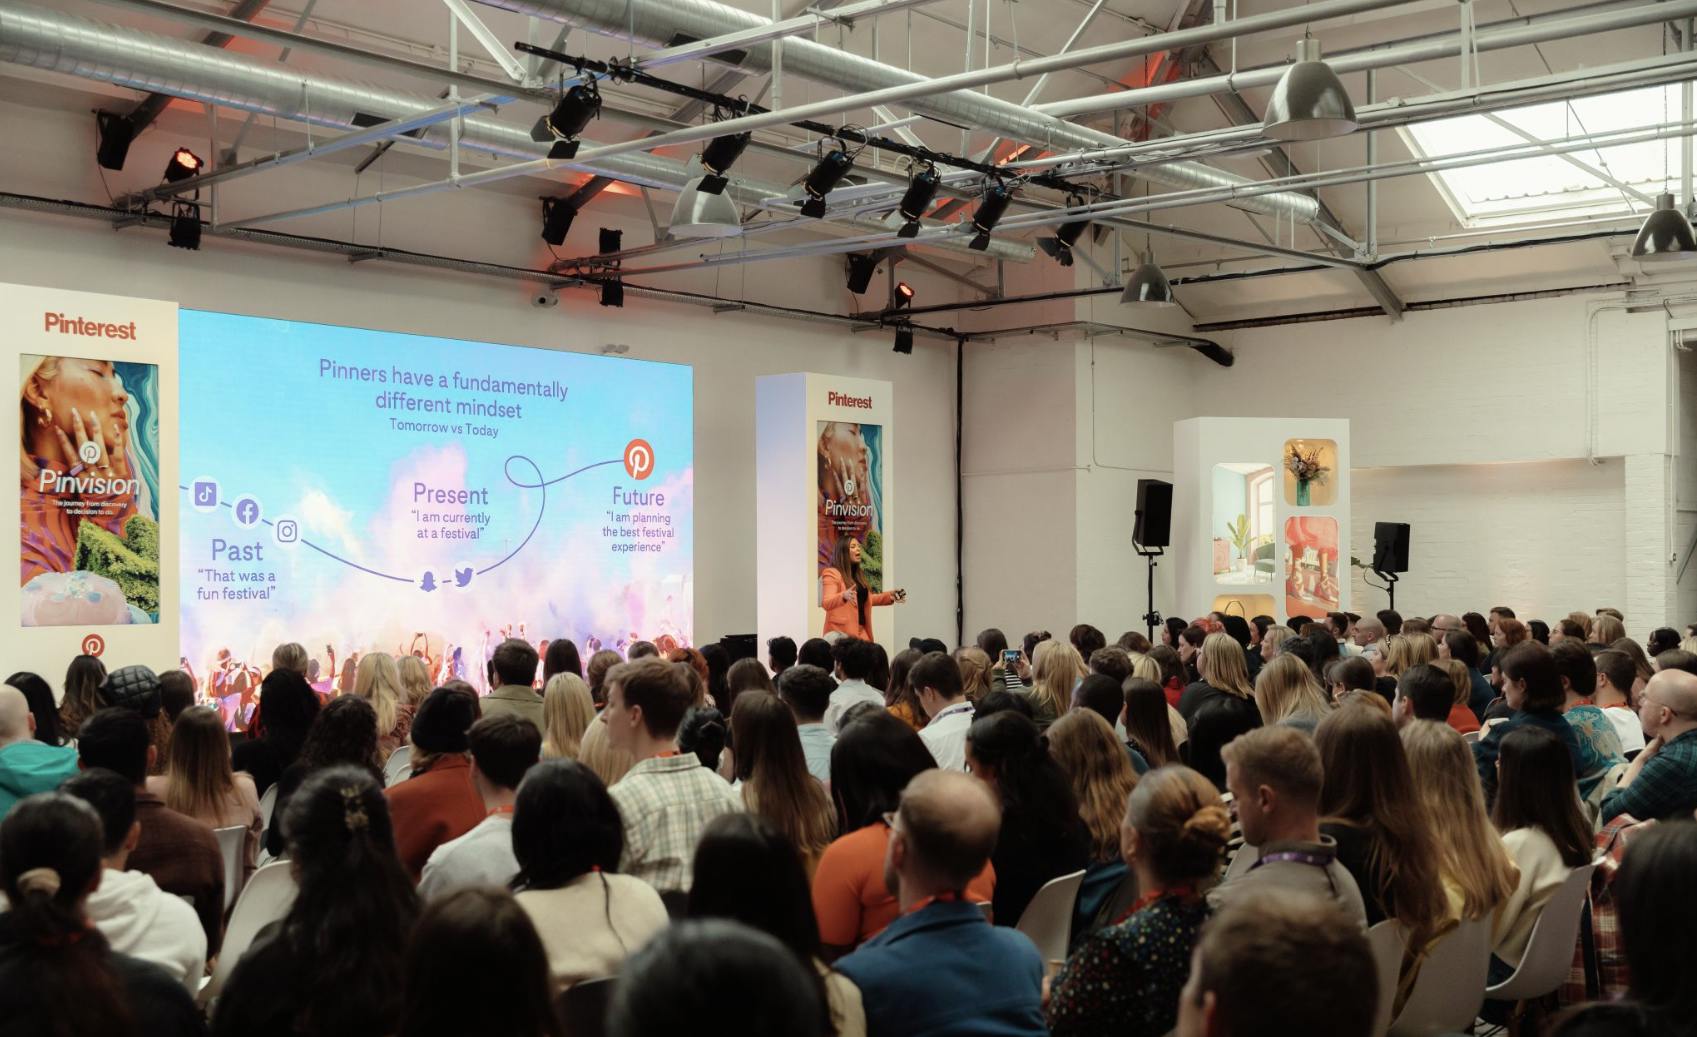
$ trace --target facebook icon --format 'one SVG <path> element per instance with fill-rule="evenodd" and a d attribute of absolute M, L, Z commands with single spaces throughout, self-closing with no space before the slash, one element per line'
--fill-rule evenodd
<path fill-rule="evenodd" d="M 236 500 L 233 505 L 233 512 L 236 524 L 244 529 L 253 527 L 260 521 L 261 509 L 259 502 L 253 497 L 244 495 Z"/>

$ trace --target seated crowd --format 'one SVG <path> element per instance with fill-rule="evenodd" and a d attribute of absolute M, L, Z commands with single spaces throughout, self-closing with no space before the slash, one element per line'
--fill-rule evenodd
<path fill-rule="evenodd" d="M 307 680 L 299 645 L 279 645 L 245 738 L 231 736 L 184 675 L 76 658 L 58 696 L 41 676 L 18 672 L 0 687 L 0 1034 L 367 1037 L 488 1034 L 571 1037 L 586 1011 L 618 1037 L 692 1031 L 799 1037 L 1375 1035 L 1410 1002 L 1427 960 L 1453 932 L 1489 932 L 1488 982 L 1508 981 L 1533 952 L 1540 916 L 1578 868 L 1592 879 L 1571 983 L 1534 1001 L 1484 1003 L 1481 1015 L 1534 1034 L 1697 1034 L 1697 989 L 1682 972 L 1697 943 L 1697 823 L 1697 635 L 1658 628 L 1641 647 L 1612 610 L 1525 624 L 1501 608 L 1463 615 L 1169 620 L 1156 644 L 1132 631 L 1111 645 L 1094 626 L 1010 641 L 992 628 L 961 649 L 919 638 L 893 658 L 872 641 L 773 638 L 766 659 L 731 660 L 723 647 L 580 655 L 570 640 L 501 642 L 490 661 L 492 694 L 457 681 L 433 689 L 393 656 L 365 655 L 346 694 L 323 700 Z M 1376 962 L 1368 929 L 1390 923 L 1401 951 L 1392 975 Z M 289 891 L 256 908 L 231 890 L 257 875 Z"/>

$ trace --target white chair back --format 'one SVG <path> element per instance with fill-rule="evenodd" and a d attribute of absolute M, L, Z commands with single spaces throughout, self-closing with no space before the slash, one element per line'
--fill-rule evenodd
<path fill-rule="evenodd" d="M 278 785 L 274 781 L 261 797 L 259 803 L 262 830 L 269 828 L 275 810 Z"/>
<path fill-rule="evenodd" d="M 244 887 L 228 923 L 213 975 L 201 989 L 200 1000 L 204 1004 L 216 997 L 243 955 L 263 927 L 285 915 L 296 897 L 298 890 L 289 861 L 277 861 L 257 869 Z"/>
<path fill-rule="evenodd" d="M 1465 1032 L 1476 1018 L 1484 1000 L 1491 952 L 1492 918 L 1463 922 L 1438 940 L 1428 951 L 1405 1005 L 1390 1027 L 1391 1037 L 1427 1037 Z"/>
<path fill-rule="evenodd" d="M 1039 890 L 1022 914 L 1016 928 L 1032 940 L 1045 962 L 1066 960 L 1076 900 L 1085 872 L 1081 870 L 1051 880 Z"/>
<path fill-rule="evenodd" d="M 1471 744 L 1479 741 L 1481 736 L 1481 731 L 1475 731 L 1467 732 L 1462 735 L 1464 742 Z"/>
<path fill-rule="evenodd" d="M 1487 996 L 1495 1000 L 1520 1001 L 1540 997 L 1555 992 L 1566 979 L 1570 970 L 1591 876 L 1596 864 L 1592 862 L 1573 869 L 1545 904 L 1534 925 L 1521 964 L 1508 979 L 1486 991 Z"/>
<path fill-rule="evenodd" d="M 1377 1011 L 1372 1032 L 1373 1037 L 1384 1037 L 1389 1029 L 1406 943 L 1401 924 L 1393 920 L 1386 920 L 1367 929 L 1367 937 L 1375 963 L 1379 994 Z"/>
<path fill-rule="evenodd" d="M 240 891 L 244 872 L 246 838 L 248 831 L 247 826 L 232 826 L 214 829 L 223 860 L 225 885 L 222 911 L 227 913 L 235 902 Z"/>
<path fill-rule="evenodd" d="M 398 747 L 391 755 L 385 765 L 384 771 L 386 787 L 396 785 L 410 777 L 411 771 L 410 767 L 413 747 L 409 744 Z"/>

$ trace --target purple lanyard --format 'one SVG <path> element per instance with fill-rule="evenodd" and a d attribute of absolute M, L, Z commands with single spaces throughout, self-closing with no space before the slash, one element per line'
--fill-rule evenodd
<path fill-rule="evenodd" d="M 1261 857 L 1249 868 L 1250 872 L 1270 862 L 1294 862 L 1327 869 L 1333 858 L 1325 855 L 1296 850 L 1271 853 Z"/>

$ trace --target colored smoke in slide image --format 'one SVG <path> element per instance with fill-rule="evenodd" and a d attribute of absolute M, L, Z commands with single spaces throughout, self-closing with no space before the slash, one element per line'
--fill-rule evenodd
<path fill-rule="evenodd" d="M 1270 465 L 1260 462 L 1215 464 L 1211 477 L 1212 513 L 1210 527 L 1212 542 L 1212 571 L 1217 584 L 1268 584 L 1274 580 L 1275 498 L 1275 473 Z"/>
<path fill-rule="evenodd" d="M 851 538 L 862 545 L 861 569 L 872 593 L 883 590 L 883 465 L 881 425 L 819 420 L 817 424 L 818 516 L 818 569 L 837 568 L 837 546 Z"/>
<path fill-rule="evenodd" d="M 156 365 L 75 357 L 20 355 L 21 470 L 20 501 L 21 622 L 23 626 L 93 626 L 159 622 L 159 464 L 160 458 L 159 373 Z"/>
<path fill-rule="evenodd" d="M 1286 604 L 1287 616 L 1323 617 L 1329 612 L 1338 610 L 1340 602 L 1338 524 L 1334 517 L 1288 517 L 1285 524 Z"/>
<path fill-rule="evenodd" d="M 551 638 L 572 638 L 585 659 L 598 647 L 622 651 L 634 639 L 681 646 L 693 641 L 693 374 L 688 366 L 184 310 L 180 318 L 182 430 L 182 652 L 204 692 L 221 700 L 231 726 L 244 727 L 274 646 L 291 640 L 307 646 L 311 681 L 322 691 L 349 691 L 358 657 L 374 652 L 420 656 L 434 685 L 456 677 L 486 691 L 486 661 L 503 638 L 519 637 L 541 650 Z"/>

